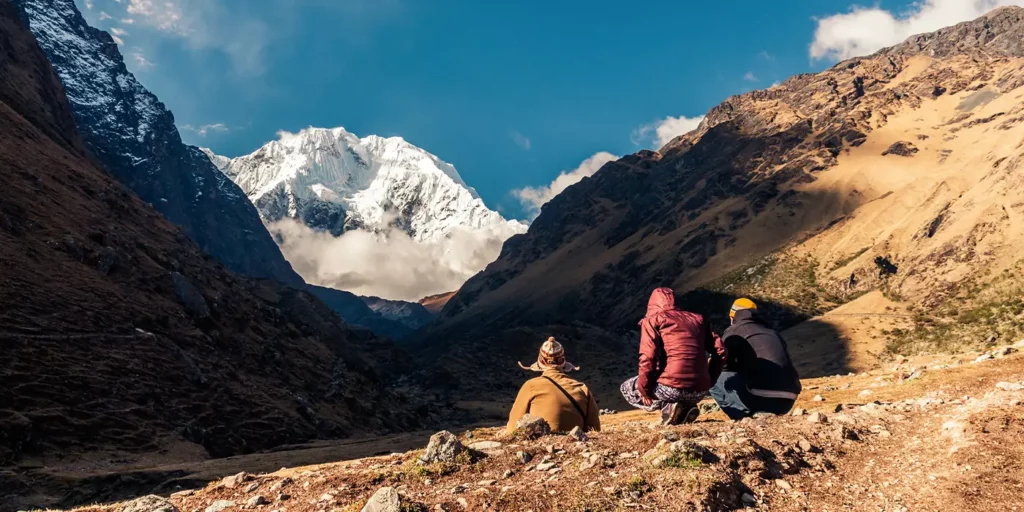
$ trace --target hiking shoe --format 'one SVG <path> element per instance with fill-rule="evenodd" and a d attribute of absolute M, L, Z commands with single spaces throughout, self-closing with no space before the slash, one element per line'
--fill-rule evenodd
<path fill-rule="evenodd" d="M 674 414 L 677 408 L 677 404 L 667 404 L 661 408 L 661 425 L 672 425 L 671 421 Z"/>
<path fill-rule="evenodd" d="M 679 423 L 683 423 L 686 424 L 695 422 L 700 415 L 700 411 L 698 407 L 690 407 L 686 412 Z M 682 407 L 679 408 L 682 409 Z"/>

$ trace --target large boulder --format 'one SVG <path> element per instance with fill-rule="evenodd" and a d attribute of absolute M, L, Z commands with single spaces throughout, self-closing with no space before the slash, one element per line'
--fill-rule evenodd
<path fill-rule="evenodd" d="M 448 431 L 442 431 L 432 435 L 424 454 L 419 457 L 420 464 L 445 463 L 455 463 L 459 455 L 465 451 L 465 448 L 455 435 Z"/>
<path fill-rule="evenodd" d="M 180 512 L 177 507 L 165 498 L 155 495 L 147 495 L 122 504 L 116 510 L 116 512 Z"/>
<path fill-rule="evenodd" d="M 528 439 L 535 439 L 550 434 L 551 430 L 550 426 L 546 420 L 540 417 L 529 414 L 525 414 L 517 423 L 514 433 L 518 436 Z"/>

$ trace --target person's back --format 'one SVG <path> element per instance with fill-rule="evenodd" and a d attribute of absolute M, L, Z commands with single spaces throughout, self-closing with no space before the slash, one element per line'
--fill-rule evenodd
<path fill-rule="evenodd" d="M 519 365 L 525 369 L 542 372 L 541 376 L 529 380 L 521 387 L 509 416 L 507 431 L 514 431 L 519 420 L 527 414 L 544 418 L 554 432 L 567 432 L 577 427 L 587 430 L 600 430 L 600 413 L 595 399 L 585 384 L 568 376 L 567 373 L 578 369 L 573 365 L 565 361 L 563 347 L 553 338 L 549 338 L 542 346 L 537 361 L 529 367 Z"/>
<path fill-rule="evenodd" d="M 788 348 L 778 332 L 764 324 L 753 308 L 736 312 L 732 325 L 722 335 L 729 354 L 727 365 L 728 369 L 744 375 L 748 388 L 756 394 L 761 391 L 777 392 L 771 394 L 796 397 L 802 389 L 799 377 L 788 353 Z"/>
<path fill-rule="evenodd" d="M 637 376 L 622 383 L 619 390 L 630 405 L 647 411 L 662 410 L 662 421 L 667 424 L 692 421 L 700 414 L 696 405 L 707 393 L 717 375 L 726 350 L 713 336 L 703 316 L 676 308 L 674 292 L 669 288 L 657 288 L 651 294 L 646 315 L 639 323 L 641 333 Z M 709 365 L 709 355 L 713 361 Z"/>
<path fill-rule="evenodd" d="M 722 336 L 728 353 L 725 368 L 720 377 L 711 390 L 711 394 L 726 415 L 735 420 L 759 413 L 785 414 L 791 410 L 802 389 L 799 377 L 791 361 L 785 342 L 777 332 L 763 323 L 758 316 L 756 304 L 746 297 L 735 300 L 730 313 L 732 324 Z"/>
<path fill-rule="evenodd" d="M 567 432 L 576 427 L 586 430 L 600 430 L 599 410 L 593 397 L 586 385 L 557 370 L 545 370 L 541 376 L 528 380 L 522 387 L 510 414 L 507 430 L 512 431 L 521 417 L 526 414 L 545 418 L 553 432 Z M 576 405 L 567 397 L 566 393 L 575 400 Z M 577 405 L 583 410 L 582 415 L 577 409 Z"/>

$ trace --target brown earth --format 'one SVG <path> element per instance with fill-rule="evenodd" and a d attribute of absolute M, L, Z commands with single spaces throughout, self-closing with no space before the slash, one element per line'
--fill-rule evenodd
<path fill-rule="evenodd" d="M 333 312 L 309 294 L 270 282 L 238 278 L 197 248 L 185 235 L 103 171 L 83 148 L 58 79 L 9 0 L 0 0 L 0 255 L 0 509 L 9 509 L 15 496 L 32 495 L 36 504 L 59 502 L 58 486 L 37 470 L 62 465 L 100 466 L 134 461 L 191 461 L 256 451 L 283 444 L 413 428 L 426 420 L 417 410 L 418 397 L 381 384 L 405 367 L 390 345 L 366 332 L 348 329 Z"/>
<path fill-rule="evenodd" d="M 229 502 L 224 510 L 358 511 L 380 487 L 392 486 L 404 495 L 410 510 L 506 510 L 563 511 L 648 510 L 850 510 L 995 511 L 1012 510 L 1024 485 L 1024 391 L 1024 357 L 1014 353 L 974 363 L 975 354 L 966 359 L 954 357 L 922 357 L 865 373 L 805 380 L 805 392 L 795 406 L 806 411 L 801 416 L 765 417 L 731 423 L 719 412 L 707 414 L 690 426 L 658 427 L 655 415 L 637 411 L 602 416 L 603 432 L 591 434 L 586 442 L 555 434 L 534 441 L 504 438 L 500 428 L 471 429 L 459 434 L 465 444 L 491 439 L 503 443 L 478 462 L 422 465 L 416 462 L 421 450 L 356 460 L 282 469 L 271 473 L 242 475 L 238 483 L 215 481 L 199 491 L 186 490 L 173 494 L 170 500 L 184 512 L 201 511 L 220 500 Z M 677 460 L 666 467 L 653 467 L 646 454 L 665 438 L 691 440 L 711 451 L 703 460 Z M 221 468 L 223 476 L 247 469 L 245 458 Z M 379 447 L 401 451 L 403 446 L 383 437 Z M 89 512 L 118 510 L 118 504 L 83 508 Z M 518 452 L 529 452 L 533 458 L 528 464 L 519 461 Z M 267 500 L 265 505 L 246 505 L 258 495 Z M 816 411 L 825 417 L 822 423 L 809 421 Z M 537 469 L 546 458 L 553 464 L 551 469 Z M 1003 347 L 996 354 L 1015 350 Z"/>
<path fill-rule="evenodd" d="M 1005 273 L 1002 289 L 1009 298 L 1024 285 L 1019 276 L 1024 224 L 1024 189 L 1020 170 L 1024 135 L 1024 8 L 1007 6 L 974 21 L 919 36 L 873 55 L 844 61 L 821 73 L 798 75 L 774 87 L 730 98 L 710 111 L 698 129 L 673 141 L 657 152 L 643 151 L 609 164 L 547 203 L 527 234 L 509 239 L 498 260 L 463 286 L 416 345 L 425 361 L 438 361 L 468 387 L 503 381 L 491 370 L 530 351 L 559 325 L 589 335 L 568 339 L 576 358 L 603 360 L 606 353 L 631 353 L 649 292 L 657 286 L 672 285 L 688 308 L 707 315 L 722 330 L 729 303 L 739 295 L 753 295 L 780 329 L 814 318 L 814 322 L 788 333 L 798 352 L 813 339 L 829 339 L 835 350 L 826 367 L 804 367 L 810 374 L 843 373 L 899 352 L 955 351 L 1024 336 L 1024 302 L 1004 310 L 978 311 L 975 331 L 953 330 L 958 309 L 980 307 L 1006 298 L 992 294 L 983 305 L 980 292 Z M 854 311 L 860 317 L 824 314 L 871 291 L 883 294 L 891 304 Z M 856 324 L 872 325 L 869 345 L 851 345 Z M 908 317 L 895 317 L 885 307 L 902 311 Z"/>

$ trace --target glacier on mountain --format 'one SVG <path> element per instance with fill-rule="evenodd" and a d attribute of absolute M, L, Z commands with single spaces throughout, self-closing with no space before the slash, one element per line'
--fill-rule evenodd
<path fill-rule="evenodd" d="M 357 293 L 395 299 L 416 300 L 426 295 L 451 291 L 496 258 L 505 239 L 528 230 L 526 224 L 505 218 L 488 208 L 452 165 L 399 137 L 357 136 L 341 128 L 308 128 L 296 133 L 280 132 L 279 137 L 249 155 L 229 159 L 203 149 L 213 164 L 236 183 L 256 206 L 262 218 L 297 271 L 308 281 Z"/>

